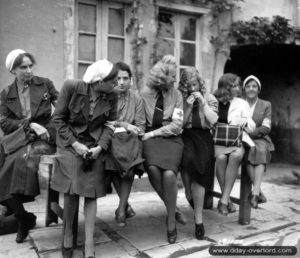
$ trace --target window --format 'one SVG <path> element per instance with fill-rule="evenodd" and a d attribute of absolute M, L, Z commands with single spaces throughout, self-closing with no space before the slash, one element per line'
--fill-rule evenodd
<path fill-rule="evenodd" d="M 78 0 L 77 5 L 77 78 L 82 78 L 88 66 L 95 61 L 101 58 L 106 58 L 112 62 L 128 60 L 129 52 L 128 43 L 125 36 L 125 28 L 127 11 L 123 4 L 111 3 L 107 1 L 85 0 Z"/>
<path fill-rule="evenodd" d="M 173 13 L 164 10 L 160 10 L 158 19 L 159 21 L 158 36 L 159 40 L 158 49 L 158 57 L 160 58 L 167 54 L 171 54 L 175 56 L 176 60 L 179 65 L 178 70 L 178 80 L 179 76 L 180 70 L 190 66 L 197 67 L 199 70 L 199 39 L 198 41 L 200 31 L 199 26 L 199 17 L 192 15 Z"/>

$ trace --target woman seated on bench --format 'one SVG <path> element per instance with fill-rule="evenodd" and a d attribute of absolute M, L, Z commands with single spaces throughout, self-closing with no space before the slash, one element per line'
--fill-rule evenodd
<path fill-rule="evenodd" d="M 243 85 L 243 90 L 244 90 L 246 99 L 250 106 L 251 114 L 252 118 L 256 124 L 256 128 L 254 132 L 249 133 L 249 135 L 255 143 L 255 147 L 250 149 L 247 155 L 247 170 L 251 180 L 253 184 L 253 188 L 252 193 L 249 197 L 250 204 L 253 208 L 257 208 L 259 203 L 266 202 L 266 199 L 262 193 L 260 189 L 261 184 L 264 173 L 266 169 L 266 164 L 270 163 L 271 155 L 270 151 L 274 151 L 274 146 L 268 134 L 270 133 L 271 127 L 271 103 L 262 99 L 258 98 L 258 94 L 260 93 L 261 89 L 261 84 L 258 78 L 252 75 L 250 75 L 244 80 Z"/>
<path fill-rule="evenodd" d="M 135 174 L 142 175 L 144 170 L 142 155 L 142 144 L 138 137 L 140 135 L 144 134 L 145 128 L 145 114 L 143 100 L 138 94 L 130 89 L 132 82 L 132 75 L 130 67 L 125 63 L 119 62 L 115 64 L 118 71 L 118 87 L 115 88 L 118 93 L 118 107 L 117 120 L 114 124 L 114 133 L 109 151 L 105 163 L 105 168 L 108 175 L 112 177 L 112 181 L 120 199 L 118 208 L 115 212 L 115 218 L 117 225 L 122 227 L 126 226 L 126 219 L 135 216 L 135 212 L 129 204 L 128 200 Z"/>
<path fill-rule="evenodd" d="M 33 201 L 35 196 L 39 195 L 39 188 L 37 172 L 40 154 L 50 154 L 55 152 L 55 130 L 51 122 L 51 104 L 55 105 L 57 99 L 58 93 L 50 80 L 45 78 L 39 77 L 33 75 L 33 67 L 36 63 L 35 59 L 32 54 L 26 52 L 20 49 L 16 49 L 9 53 L 6 60 L 6 66 L 10 73 L 16 77 L 13 83 L 7 87 L 1 92 L 0 119 L 0 126 L 4 133 L 4 137 L 1 140 L 1 148 L 0 193 L 0 202 L 4 202 L 13 212 L 18 222 L 17 243 L 22 243 L 28 234 L 28 230 L 32 228 L 35 224 L 36 217 L 25 210 L 23 204 L 24 202 Z M 31 155 L 33 151 L 36 155 Z"/>
<path fill-rule="evenodd" d="M 237 211 L 230 199 L 230 195 L 237 176 L 239 167 L 245 151 L 243 146 L 238 147 L 236 146 L 224 147 L 226 146 L 215 145 L 216 169 L 216 175 L 221 189 L 222 195 L 218 203 L 217 208 L 220 214 L 227 216 L 229 213 Z M 231 125 L 236 125 L 245 126 L 246 132 L 251 132 L 255 130 L 255 124 L 251 117 L 249 104 L 244 100 L 240 98 L 240 78 L 234 74 L 227 73 L 221 76 L 218 83 L 218 89 L 224 89 L 228 91 L 230 103 L 227 114 L 220 116 L 219 119 L 227 119 L 227 123 Z M 226 107 L 225 112 L 226 114 Z"/>
<path fill-rule="evenodd" d="M 182 138 L 184 143 L 184 147 L 181 166 L 182 165 L 181 174 L 186 191 L 191 191 L 192 199 L 188 199 L 190 205 L 194 208 L 195 234 L 196 238 L 200 240 L 204 238 L 205 233 L 204 229 L 202 216 L 205 191 L 214 174 L 214 146 L 212 136 L 210 129 L 214 126 L 218 119 L 218 102 L 214 96 L 205 92 L 205 87 L 204 82 L 196 68 L 190 68 L 183 69 L 179 84 L 179 89 L 182 93 L 183 97 L 184 119 L 183 125 L 184 129 L 182 134 Z"/>

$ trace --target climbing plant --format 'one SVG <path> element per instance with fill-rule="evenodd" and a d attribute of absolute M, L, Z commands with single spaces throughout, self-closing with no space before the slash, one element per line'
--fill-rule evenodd
<path fill-rule="evenodd" d="M 289 20 L 281 16 L 273 16 L 272 21 L 268 18 L 264 17 L 254 17 L 249 21 L 239 21 L 232 23 L 230 30 L 230 37 L 232 41 L 239 45 L 244 44 L 267 44 L 286 43 L 287 41 L 294 42 L 295 38 L 294 37 L 296 30 L 293 26 L 289 24 Z"/>
<path fill-rule="evenodd" d="M 143 24 L 141 21 L 142 11 L 143 13 L 144 4 L 142 0 L 134 0 L 132 4 L 132 15 L 130 19 L 129 23 L 126 28 L 126 32 L 129 33 L 132 31 L 134 36 L 132 42 L 131 40 L 132 50 L 132 68 L 137 88 L 140 89 L 143 82 L 142 83 L 143 75 L 143 46 L 148 43 L 147 42 L 147 38 L 143 36 Z"/>

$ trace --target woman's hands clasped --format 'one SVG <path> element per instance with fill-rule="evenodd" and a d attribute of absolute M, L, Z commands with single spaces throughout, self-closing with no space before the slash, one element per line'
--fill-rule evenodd
<path fill-rule="evenodd" d="M 91 153 L 91 159 L 97 159 L 97 158 L 102 150 L 101 146 L 98 145 L 98 146 L 90 148 L 90 149 L 85 145 L 77 141 L 73 143 L 72 146 L 78 155 L 83 157 L 84 158 L 87 153 Z"/>
<path fill-rule="evenodd" d="M 191 106 L 193 105 L 195 101 L 198 101 L 201 106 L 204 105 L 205 101 L 204 97 L 203 96 L 200 92 L 192 92 L 190 96 L 188 97 L 186 101 L 187 101 L 187 103 Z"/>

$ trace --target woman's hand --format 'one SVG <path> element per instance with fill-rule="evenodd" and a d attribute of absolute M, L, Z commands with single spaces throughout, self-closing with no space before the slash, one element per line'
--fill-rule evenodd
<path fill-rule="evenodd" d="M 154 133 L 152 131 L 150 132 L 145 133 L 143 137 L 142 136 L 142 141 L 145 141 L 154 137 Z"/>
<path fill-rule="evenodd" d="M 140 134 L 140 130 L 137 126 L 130 124 L 129 123 L 126 129 L 128 131 L 136 135 Z"/>
<path fill-rule="evenodd" d="M 83 156 L 86 152 L 90 151 L 89 150 L 87 146 L 83 144 L 78 142 L 79 141 L 75 141 L 72 145 L 72 146 L 78 155 L 79 154 L 81 156 Z"/>
<path fill-rule="evenodd" d="M 42 139 L 40 140 L 49 141 L 50 136 L 46 128 L 40 125 L 41 124 L 34 123 L 30 123 L 29 125 L 30 127 L 36 134 L 38 136 Z"/>
<path fill-rule="evenodd" d="M 98 146 L 91 148 L 87 151 L 92 152 L 92 159 L 97 159 L 99 155 L 102 150 L 101 146 L 98 145 Z"/>
<path fill-rule="evenodd" d="M 188 104 L 188 105 L 192 106 L 194 102 L 196 99 L 192 93 L 186 100 L 186 101 Z"/>
<path fill-rule="evenodd" d="M 204 105 L 205 101 L 204 97 L 203 96 L 200 92 L 193 92 L 192 94 L 197 101 L 198 101 L 201 106 Z"/>

